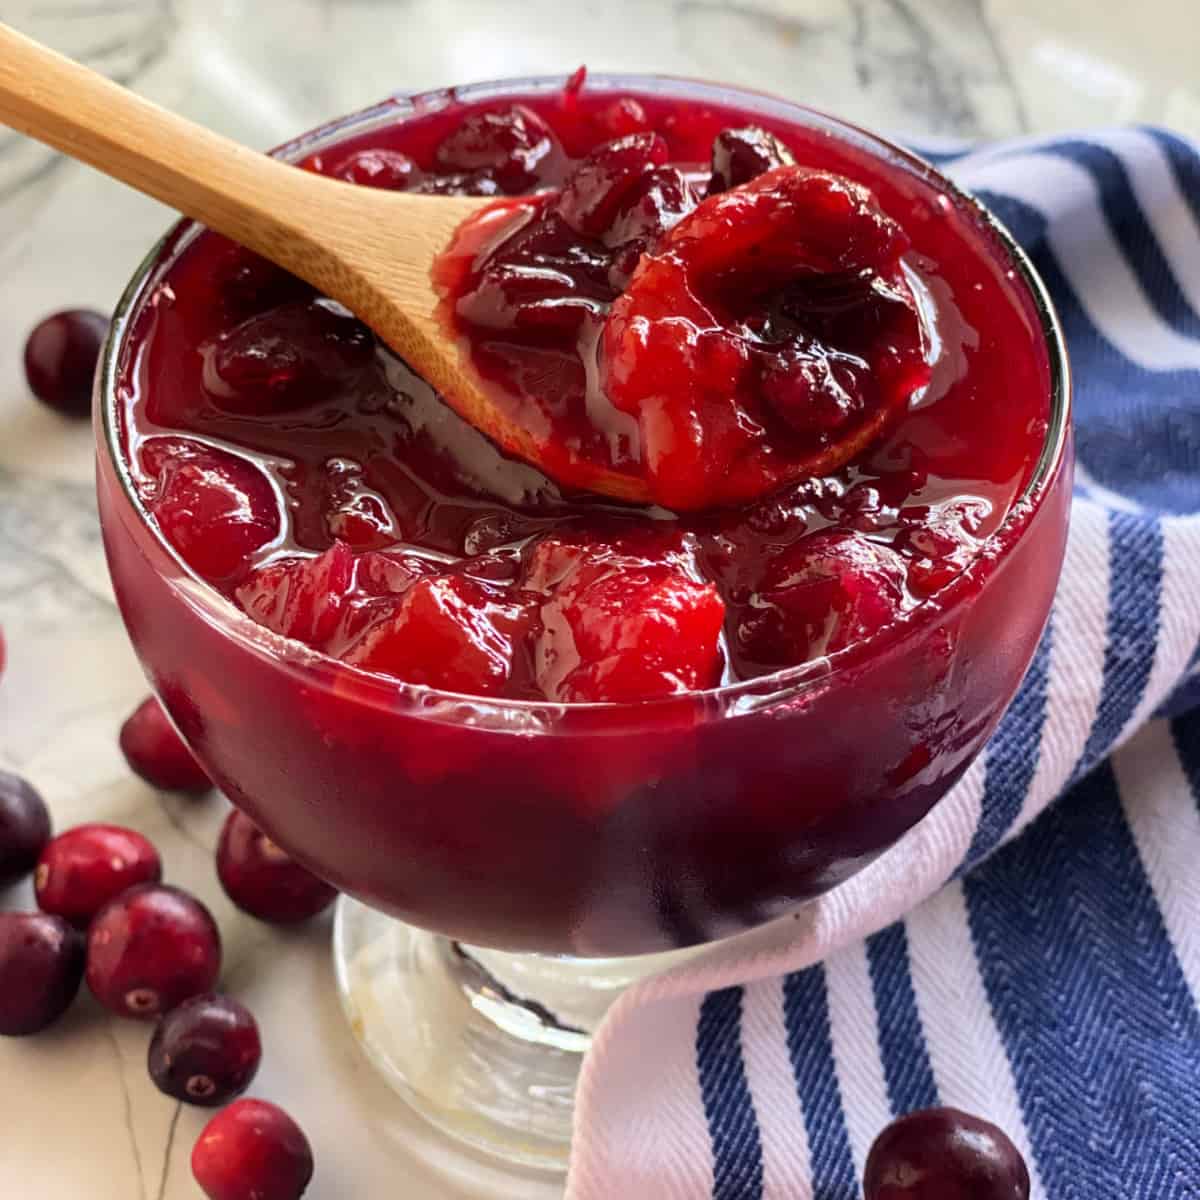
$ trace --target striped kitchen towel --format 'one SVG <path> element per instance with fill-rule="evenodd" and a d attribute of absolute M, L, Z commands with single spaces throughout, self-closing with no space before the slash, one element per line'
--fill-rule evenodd
<path fill-rule="evenodd" d="M 873 866 L 801 913 L 632 989 L 610 1013 L 584 1066 L 568 1192 L 569 1200 L 855 1200 L 870 1141 L 895 1114 L 943 1102 L 985 1115 L 1006 1129 L 1029 1160 L 1035 1197 L 1053 1200 L 1196 1200 L 1200 1193 L 1200 152 L 1179 137 L 1154 128 L 1005 144 L 944 159 L 944 169 L 983 198 L 1026 247 L 1058 303 L 1075 367 L 1079 468 L 1072 531 L 1052 621 L 1018 697 L 975 767 L 927 819 Z"/>

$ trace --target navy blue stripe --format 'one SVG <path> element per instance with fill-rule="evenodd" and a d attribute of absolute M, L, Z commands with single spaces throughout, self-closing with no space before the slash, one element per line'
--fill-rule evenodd
<path fill-rule="evenodd" d="M 763 1166 L 761 1140 L 747 1080 L 741 1045 L 742 988 L 734 987 L 708 993 L 701 1005 L 696 1038 L 696 1057 L 700 1086 L 712 1148 L 714 1175 L 713 1200 L 761 1200 L 763 1184 Z"/>
<path fill-rule="evenodd" d="M 1053 632 L 1051 625 L 1045 631 L 1018 694 L 1002 719 L 986 750 L 986 769 L 980 818 L 962 869 L 970 869 L 1000 844 L 1021 811 L 1037 766 L 1043 727 L 1046 721 L 1050 654 Z"/>
<path fill-rule="evenodd" d="M 1180 683 L 1155 712 L 1155 718 L 1174 718 L 1200 706 L 1200 676 L 1194 676 Z"/>
<path fill-rule="evenodd" d="M 814 1200 L 856 1200 L 857 1192 L 854 1167 L 840 1089 L 836 1075 L 830 1027 L 828 997 L 824 969 L 820 966 L 785 976 L 783 990 L 787 1044 L 803 1114 L 810 1148 L 811 1178 Z"/>
<path fill-rule="evenodd" d="M 1144 131 L 1157 141 L 1167 157 L 1181 193 L 1191 212 L 1196 224 L 1200 227 L 1200 158 L 1195 147 L 1177 135 L 1167 130 L 1153 127 L 1144 127 Z"/>
<path fill-rule="evenodd" d="M 878 1020 L 878 1039 L 892 1113 L 899 1114 L 938 1105 L 938 1094 L 913 987 L 907 934 L 903 922 L 899 922 L 868 938 L 866 948 Z"/>
<path fill-rule="evenodd" d="M 1100 334 L 1080 304 L 1045 239 L 1047 221 L 1034 207 L 990 189 L 976 192 L 1026 248 L 1054 299 L 1071 352 L 1075 381 L 1076 450 L 1079 460 L 1098 482 L 1155 512 L 1190 513 L 1200 511 L 1200 373 L 1195 370 L 1148 371 L 1127 359 Z"/>
<path fill-rule="evenodd" d="M 1101 209 L 1114 237 L 1152 306 L 1161 318 L 1180 334 L 1193 337 L 1200 335 L 1200 318 L 1191 307 L 1137 200 L 1124 163 L 1116 154 L 1101 145 L 1079 140 L 1060 140 L 1047 144 L 1045 152 L 1067 159 L 1088 171 L 1097 184 Z"/>
<path fill-rule="evenodd" d="M 1200 1111 L 1200 1018 L 1173 951 L 1121 806 L 1111 765 L 1106 763 L 1040 817 L 1026 834 L 1001 850 L 963 881 L 969 919 L 984 986 L 1010 1062 L 1034 1156 L 1048 1196 L 1060 1200 L 1122 1196 L 1123 1200 L 1194 1200 L 1200 1193 L 1200 1139 L 1196 1135 L 1196 1116 Z"/>
<path fill-rule="evenodd" d="M 1196 708 L 1171 722 L 1171 731 L 1176 750 L 1196 803 L 1200 808 L 1200 708 Z"/>
<path fill-rule="evenodd" d="M 1163 536 L 1158 521 L 1127 512 L 1109 512 L 1110 574 L 1109 606 L 1101 694 L 1094 721 L 1082 754 L 1072 774 L 1072 782 L 1078 779 L 1107 753 L 1133 714 L 1144 693 L 1153 664 L 1159 633 L 1163 560 Z"/>

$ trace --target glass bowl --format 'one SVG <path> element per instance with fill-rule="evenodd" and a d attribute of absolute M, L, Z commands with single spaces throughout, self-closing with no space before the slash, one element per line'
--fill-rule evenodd
<path fill-rule="evenodd" d="M 1070 390 L 1066 351 L 1051 303 L 1028 260 L 994 219 L 924 162 L 856 127 L 782 100 L 708 84 L 651 77 L 598 76 L 589 89 L 659 91 L 693 103 L 722 100 L 757 113 L 826 131 L 951 196 L 983 228 L 1024 287 L 1047 348 L 1049 416 L 1041 456 L 1024 493 L 969 567 L 935 597 L 859 647 L 767 677 L 661 702 L 568 705 L 483 699 L 372 678 L 269 632 L 193 574 L 149 519 L 123 459 L 118 380 L 137 306 L 197 230 L 183 221 L 150 253 L 120 302 L 97 383 L 98 489 L 104 542 L 119 605 L 141 663 L 175 723 L 222 790 L 292 856 L 345 892 L 335 948 L 340 984 L 355 1033 L 398 1089 L 441 1127 L 515 1162 L 561 1166 L 569 1137 L 571 1088 L 590 1030 L 620 987 L 663 962 L 656 956 L 737 934 L 784 914 L 848 878 L 895 842 L 950 789 L 985 743 L 1024 676 L 1049 613 L 1064 551 L 1071 481 Z M 504 81 L 393 100 L 305 135 L 276 151 L 289 160 L 448 102 L 560 88 L 562 78 Z"/>

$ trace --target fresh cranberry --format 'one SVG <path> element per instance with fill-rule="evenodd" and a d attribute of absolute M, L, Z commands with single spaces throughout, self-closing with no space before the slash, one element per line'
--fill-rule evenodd
<path fill-rule="evenodd" d="M 300 1200 L 312 1178 L 314 1165 L 311 1147 L 302 1130 L 286 1112 L 274 1104 L 256 1099 L 237 1100 L 213 1118 L 201 1133 L 192 1153 L 192 1168 L 195 1179 L 210 1200 Z"/>
<path fill-rule="evenodd" d="M 537 171 L 545 166 L 544 160 L 557 151 L 557 143 L 544 121 L 527 107 L 517 104 L 508 110 L 477 113 L 467 117 L 439 145 L 436 154 L 437 165 L 451 172 L 472 172 L 484 169 L 490 171 L 502 189 L 511 194 L 523 193 L 535 183 Z"/>
<path fill-rule="evenodd" d="M 222 830 L 216 856 L 218 876 L 226 893 L 239 908 L 264 921 L 277 924 L 289 924 L 305 921 L 327 908 L 337 896 L 337 891 L 295 862 L 243 814 L 235 809 L 229 815 Z"/>
<path fill-rule="evenodd" d="M 510 675 L 515 641 L 528 621 L 524 608 L 465 576 L 443 576 L 420 579 L 402 595 L 391 617 L 374 626 L 343 655 L 345 661 L 364 670 L 388 674 L 407 682 L 478 695 L 498 695 Z"/>
<path fill-rule="evenodd" d="M 795 164 L 795 159 L 790 150 L 776 137 L 763 128 L 751 127 L 724 129 L 714 140 L 711 157 L 711 174 L 706 195 L 718 194 L 747 182 L 779 166 Z"/>
<path fill-rule="evenodd" d="M 167 1095 L 190 1104 L 206 1107 L 222 1106 L 245 1091 L 254 1078 L 261 1060 L 261 1044 L 258 1026 L 252 1014 L 242 1004 L 224 994 L 208 993 L 188 999 L 163 1016 L 156 1029 L 148 1051 L 148 1070 L 158 1089 Z"/>
<path fill-rule="evenodd" d="M 90 415 L 93 379 L 101 349 L 108 332 L 109 320 L 101 313 L 84 309 L 72 309 L 55 313 L 38 324 L 29 335 L 24 348 L 24 367 L 30 389 L 39 400 L 67 416 L 83 418 Z"/>
<path fill-rule="evenodd" d="M 617 139 L 594 150 L 576 167 L 565 183 L 557 205 L 557 212 L 571 228 L 582 234 L 597 236 L 607 230 L 626 196 L 639 182 L 644 173 L 667 162 L 669 151 L 666 141 L 657 133 L 641 132 Z"/>
<path fill-rule="evenodd" d="M 176 438 L 154 438 L 141 448 L 142 464 L 149 478 L 145 500 L 167 541 L 197 573 L 210 582 L 219 583 L 235 579 L 245 571 L 253 555 L 280 535 L 280 515 L 275 493 L 263 472 L 248 460 L 198 442 Z"/>
<path fill-rule="evenodd" d="M 219 931 L 209 911 L 196 899 L 179 889 L 157 884 L 141 884 L 117 896 L 98 913 L 88 931 L 86 979 L 95 997 L 117 1015 L 146 1020 L 155 1018 L 191 997 L 212 990 L 220 970 L 221 950 Z"/>
<path fill-rule="evenodd" d="M 84 968 L 84 947 L 82 935 L 60 918 L 44 913 L 0 913 L 0 1036 L 25 1036 L 39 1032 L 61 1017 L 77 995 Z"/>
<path fill-rule="evenodd" d="M 405 190 L 417 168 L 409 156 L 400 152 L 380 149 L 368 149 L 353 153 L 339 163 L 332 172 L 335 177 L 357 185 L 389 190 Z"/>
<path fill-rule="evenodd" d="M 316 558 L 278 560 L 255 572 L 236 592 L 236 598 L 246 613 L 260 624 L 280 634 L 322 648 L 333 635 L 352 587 L 355 569 L 354 557 L 346 545 L 340 541 Z"/>
<path fill-rule="evenodd" d="M 41 854 L 35 876 L 35 892 L 38 905 L 43 911 L 62 917 L 78 928 L 85 929 L 103 906 L 134 885 L 159 882 L 162 875 L 161 858 L 151 842 L 136 831 L 113 825 L 93 823 L 78 826 L 55 837 Z"/>
<path fill-rule="evenodd" d="M 51 836 L 51 820 L 45 804 L 40 795 L 27 781 L 16 775 L 0 770 L 0 888 L 4 888 L 33 870 L 39 856 Z"/>
<path fill-rule="evenodd" d="M 890 625 L 902 610 L 905 598 L 905 562 L 894 550 L 847 531 L 824 531 L 806 536 L 771 558 L 737 629 L 738 648 L 747 659 L 763 666 L 780 666 L 832 654 Z"/>
<path fill-rule="evenodd" d="M 910 1113 L 892 1122 L 879 1135 L 869 1152 L 864 1171 L 864 1200 L 1029 1200 L 1030 1176 L 1020 1152 L 1002 1130 L 987 1121 L 952 1108 L 934 1108 Z"/>
<path fill-rule="evenodd" d="M 547 594 L 540 612 L 540 633 L 534 644 L 534 668 L 540 688 L 550 700 L 596 702 L 657 698 L 715 685 L 720 679 L 722 661 L 719 644 L 725 608 L 714 586 L 691 581 L 673 565 L 548 538 L 536 544 L 529 555 L 525 587 Z"/>
<path fill-rule="evenodd" d="M 120 747 L 131 769 L 150 784 L 163 789 L 197 794 L 211 789 L 213 783 L 172 724 L 158 700 L 152 696 L 144 700 L 123 724 L 119 736 Z"/>
<path fill-rule="evenodd" d="M 240 415 L 268 415 L 305 406 L 325 398 L 332 387 L 344 383 L 373 360 L 375 341 L 368 328 L 334 302 L 322 299 L 286 304 L 251 317 L 200 348 L 205 359 L 204 382 L 218 409 Z"/>

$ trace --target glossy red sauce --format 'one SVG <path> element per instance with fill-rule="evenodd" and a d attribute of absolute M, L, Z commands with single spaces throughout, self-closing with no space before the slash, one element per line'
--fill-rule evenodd
<path fill-rule="evenodd" d="M 853 279 L 853 312 L 876 298 L 875 277 L 907 294 L 884 305 L 901 316 L 900 355 L 910 372 L 904 404 L 881 436 L 848 464 L 755 501 L 686 512 L 627 506 L 564 490 L 532 467 L 505 457 L 456 415 L 355 319 L 299 282 L 210 233 L 189 242 L 143 303 L 120 374 L 129 457 L 145 505 L 189 566 L 265 625 L 369 672 L 466 693 L 564 701 L 629 700 L 681 693 L 768 672 L 854 647 L 920 603 L 931 603 L 998 526 L 1030 477 L 1044 439 L 1049 389 L 1046 354 L 1032 305 L 978 216 L 930 182 L 848 141 L 716 105 L 692 106 L 654 95 L 592 95 L 586 90 L 448 107 L 375 130 L 304 164 L 367 185 L 499 195 L 564 188 L 598 145 L 634 135 L 657 134 L 639 228 L 627 209 L 608 213 L 597 237 L 579 196 L 572 238 L 550 248 L 574 256 L 568 288 L 599 335 L 623 287 L 651 260 L 641 257 L 703 192 L 735 182 L 741 144 L 723 131 L 765 127 L 800 165 L 868 187 L 872 204 L 904 233 L 904 256 L 879 255 L 866 289 Z M 634 415 L 589 390 L 577 324 L 544 340 L 510 334 L 479 340 L 473 321 L 474 354 L 548 439 L 579 457 L 618 466 L 639 460 L 644 440 Z M 818 451 L 879 403 L 880 346 L 815 312 L 811 293 L 801 322 L 790 311 L 788 333 L 833 342 L 852 358 L 857 400 L 813 434 L 814 389 L 780 389 L 807 410 L 791 427 L 802 452 Z M 704 473 L 705 452 L 691 448 L 691 476 L 668 461 L 656 476 L 711 495 L 722 473 Z M 737 320 L 781 322 L 778 293 L 767 289 Z M 919 306 L 925 325 L 916 366 L 912 315 Z M 454 295 L 478 300 L 478 270 Z M 763 395 L 778 425 L 787 402 Z M 536 311 L 544 292 L 514 306 L 512 312 Z M 513 108 L 535 114 L 523 133 Z M 603 239 L 623 219 L 624 240 Z"/>

